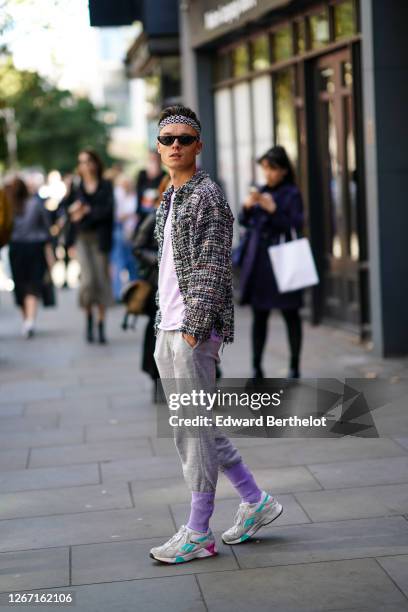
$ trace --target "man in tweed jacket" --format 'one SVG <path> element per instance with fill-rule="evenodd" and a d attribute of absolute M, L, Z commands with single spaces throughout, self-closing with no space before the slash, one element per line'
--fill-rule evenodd
<path fill-rule="evenodd" d="M 180 292 L 185 304 L 185 313 L 183 322 L 179 330 L 197 341 L 209 339 L 214 328 L 227 344 L 233 340 L 234 313 L 232 295 L 232 282 L 231 251 L 233 227 L 233 215 L 220 187 L 203 171 L 197 171 L 188 181 L 178 188 L 174 200 L 174 211 L 171 222 L 174 261 Z M 171 196 L 174 190 L 173 185 L 163 194 L 163 200 L 157 213 L 155 234 L 159 247 L 159 266 L 162 254 L 164 229 L 169 209 Z M 160 296 L 158 291 L 156 298 L 158 307 L 156 322 L 156 332 L 159 327 L 162 315 L 160 308 Z"/>
<path fill-rule="evenodd" d="M 200 123 L 192 110 L 182 106 L 175 106 L 164 110 L 159 118 L 158 150 L 164 163 L 169 169 L 171 186 L 165 193 L 156 217 L 155 235 L 158 243 L 159 277 L 157 298 L 158 310 L 155 327 L 157 337 L 154 355 L 167 399 L 171 399 L 173 389 L 189 393 L 214 390 L 216 366 L 220 361 L 219 350 L 222 344 L 233 342 L 232 268 L 231 259 L 233 216 L 221 190 L 206 173 L 196 170 L 196 158 L 202 148 Z M 259 489 L 251 473 L 228 438 L 212 424 L 211 411 L 208 423 L 192 430 L 182 425 L 174 426 L 174 440 L 181 460 L 184 477 L 192 493 L 190 517 L 174 536 L 161 546 L 151 548 L 151 558 L 168 563 L 181 563 L 199 557 L 210 557 L 217 553 L 214 537 L 209 527 L 209 521 L 213 511 L 218 474 L 221 469 L 240 494 L 242 502 L 234 525 L 222 535 L 224 542 L 234 545 L 247 539 L 261 527 L 275 519 L 282 511 L 282 506 L 269 494 Z M 190 406 L 185 419 L 204 412 L 202 404 L 192 415 Z"/>

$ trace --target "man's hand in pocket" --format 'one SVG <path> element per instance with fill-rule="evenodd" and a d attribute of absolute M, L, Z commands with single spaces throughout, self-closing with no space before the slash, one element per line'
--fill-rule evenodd
<path fill-rule="evenodd" d="M 182 336 L 184 340 L 188 343 L 191 348 L 195 348 L 194 347 L 197 343 L 197 339 L 193 336 L 185 333 L 182 333 Z"/>

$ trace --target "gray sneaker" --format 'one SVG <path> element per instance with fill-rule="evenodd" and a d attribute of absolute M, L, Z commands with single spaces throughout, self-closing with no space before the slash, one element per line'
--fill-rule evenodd
<path fill-rule="evenodd" d="M 222 539 L 225 544 L 238 544 L 248 539 L 252 536 L 262 527 L 272 522 L 282 514 L 283 508 L 281 504 L 269 494 L 263 491 L 260 502 L 254 503 L 241 503 L 235 517 L 235 522 L 233 526 L 222 534 Z"/>
<path fill-rule="evenodd" d="M 182 525 L 177 533 L 164 544 L 161 546 L 152 548 L 150 552 L 150 557 L 165 563 L 183 563 L 198 558 L 210 557 L 216 555 L 217 551 L 214 537 L 210 529 L 206 534 L 194 531 L 186 526 Z"/>

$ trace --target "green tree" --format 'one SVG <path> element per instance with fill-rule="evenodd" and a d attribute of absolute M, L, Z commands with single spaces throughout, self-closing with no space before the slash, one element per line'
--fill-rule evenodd
<path fill-rule="evenodd" d="M 92 146 L 109 162 L 106 151 L 109 139 L 109 131 L 107 125 L 101 119 L 102 109 L 97 109 L 89 99 L 75 96 L 69 91 L 59 89 L 35 72 L 20 71 L 15 68 L 10 58 L 5 58 L 0 66 L 0 108 L 10 107 L 14 109 L 17 126 L 18 158 L 20 166 L 40 165 L 47 171 L 55 167 L 63 172 L 72 170 L 75 165 L 78 151 L 85 146 Z M 7 150 L 3 128 L 0 134 L 0 163 L 5 167 L 7 160 Z"/>

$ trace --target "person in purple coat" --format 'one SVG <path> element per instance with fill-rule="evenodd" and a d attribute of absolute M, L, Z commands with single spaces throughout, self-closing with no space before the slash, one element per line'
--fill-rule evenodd
<path fill-rule="evenodd" d="M 245 201 L 239 217 L 240 224 L 247 228 L 246 243 L 241 262 L 240 291 L 240 303 L 251 305 L 253 314 L 252 331 L 252 362 L 254 379 L 263 379 L 262 358 L 267 336 L 268 319 L 272 309 L 280 309 L 286 325 L 290 354 L 288 378 L 300 378 L 300 356 L 302 341 L 302 324 L 299 311 L 302 305 L 302 290 L 283 293 L 279 293 L 268 253 L 268 247 L 277 244 L 284 239 L 291 241 L 294 229 L 300 235 L 303 225 L 303 206 L 301 193 L 295 183 L 294 171 L 285 149 L 281 146 L 274 146 L 257 160 L 261 166 L 266 182 L 259 190 L 252 189 Z"/>

